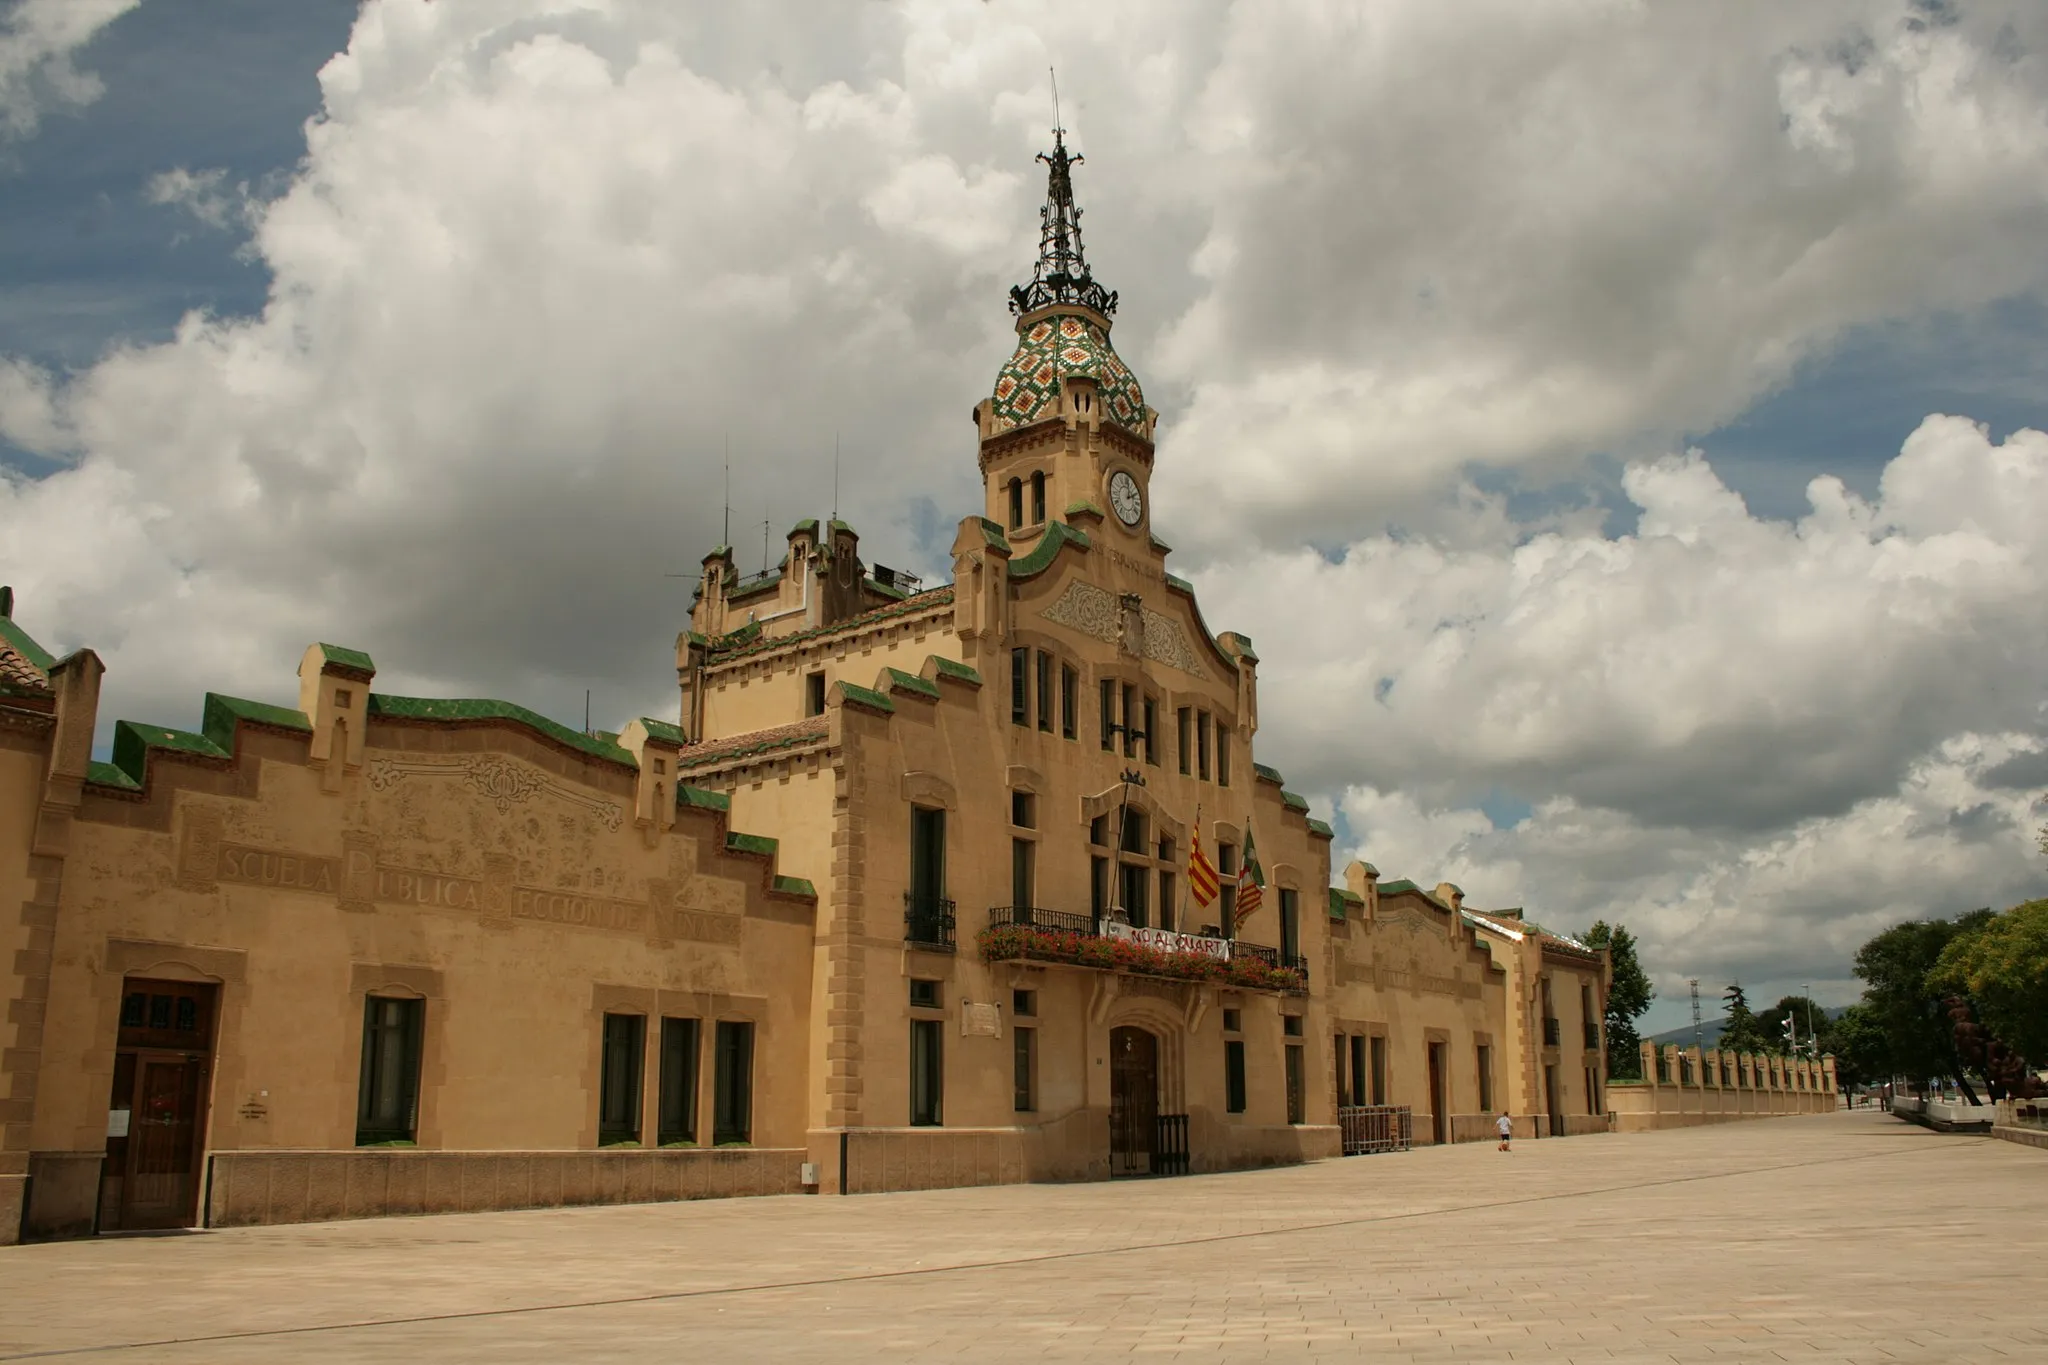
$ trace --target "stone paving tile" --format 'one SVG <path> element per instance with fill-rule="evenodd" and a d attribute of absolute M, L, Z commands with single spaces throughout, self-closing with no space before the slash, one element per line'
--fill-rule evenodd
<path fill-rule="evenodd" d="M 1660 1362 L 2046 1359 L 2048 1334 L 2036 1306 L 2048 1229 L 2048 1155 L 2011 1144 L 1928 1133 L 1868 1112 L 1649 1134 L 1521 1143 L 1506 1157 L 1485 1143 L 1270 1171 L 1113 1185 L 1010 1187 L 855 1198 L 789 1198 L 384 1220 L 0 1248 L 0 1360 L 59 1351 L 74 1359 L 183 1362 L 348 1361 L 401 1355 L 439 1361 L 673 1360 L 763 1360 L 1182 1361 L 1307 1360 Z"/>

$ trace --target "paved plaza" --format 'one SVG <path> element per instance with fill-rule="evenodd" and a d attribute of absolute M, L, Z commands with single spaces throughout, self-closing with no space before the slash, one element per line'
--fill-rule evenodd
<path fill-rule="evenodd" d="M 2047 1359 L 2048 1154 L 1985 1138 L 1933 1134 L 1869 1111 L 1652 1134 L 1522 1142 L 1506 1157 L 1481 1144 L 1229 1175 L 1084 1186 L 1021 1186 L 851 1198 L 801 1197 L 416 1218 L 119 1238 L 0 1249 L 0 1360 L 55 1358 L 131 1361 L 646 1361 L 1157 1360 L 1594 1361 Z"/>

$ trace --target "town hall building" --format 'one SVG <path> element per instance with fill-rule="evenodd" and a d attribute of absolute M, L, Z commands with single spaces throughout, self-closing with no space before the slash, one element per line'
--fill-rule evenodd
<path fill-rule="evenodd" d="M 676 651 L 677 710 L 612 733 L 573 730 L 509 702 L 390 696 L 362 651 L 315 643 L 266 702 L 208 694 L 197 730 L 116 720 L 108 760 L 93 759 L 102 663 L 88 648 L 54 658 L 0 600 L 0 985 L 0 1238 L 472 1209 L 1167 1175 L 1323 1159 L 1389 1145 L 1477 1140 L 1507 1111 L 1525 1136 L 1605 1131 L 1605 956 L 1514 911 L 1469 907 L 1460 888 L 1385 878 L 1362 860 L 1332 870 L 1333 833 L 1256 753 L 1260 659 L 1247 635 L 1210 627 L 1151 519 L 1158 416 L 1111 343 L 1117 300 L 1086 263 L 1069 151 L 1056 135 L 1035 273 L 1010 295 L 1018 342 L 972 413 L 985 504 L 957 526 L 948 583 L 931 587 L 863 560 L 855 530 L 837 520 L 796 524 L 779 567 L 742 578 L 727 546 L 711 551 Z"/>

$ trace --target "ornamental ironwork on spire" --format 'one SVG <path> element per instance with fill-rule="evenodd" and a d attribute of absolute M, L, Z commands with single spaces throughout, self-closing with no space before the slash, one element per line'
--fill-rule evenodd
<path fill-rule="evenodd" d="M 1035 158 L 1048 164 L 1048 194 L 1041 212 L 1041 247 L 1031 282 L 1011 289 L 1010 310 L 1019 316 L 1054 304 L 1070 303 L 1088 307 L 1108 318 L 1114 315 L 1118 294 L 1094 281 L 1085 260 L 1080 223 L 1082 213 L 1073 198 L 1071 168 L 1085 159 L 1068 153 L 1064 145 L 1064 129 L 1055 127 L 1055 151 Z"/>

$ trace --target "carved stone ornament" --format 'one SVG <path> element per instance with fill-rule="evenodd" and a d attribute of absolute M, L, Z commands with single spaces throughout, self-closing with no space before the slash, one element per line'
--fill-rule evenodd
<path fill-rule="evenodd" d="M 621 806 L 586 794 L 512 761 L 490 754 L 451 762 L 410 759 L 377 758 L 368 766 L 371 789 L 383 793 L 410 777 L 458 777 L 503 814 L 541 792 L 590 811 L 609 832 L 619 830 L 625 815 Z"/>
<path fill-rule="evenodd" d="M 1116 594 L 1093 584 L 1074 580 L 1054 603 L 1039 612 L 1042 619 L 1107 643 L 1120 643 L 1124 637 L 1123 609 Z M 1179 621 L 1149 609 L 1141 610 L 1141 648 L 1143 656 L 1200 679 L 1208 675 Z"/>

